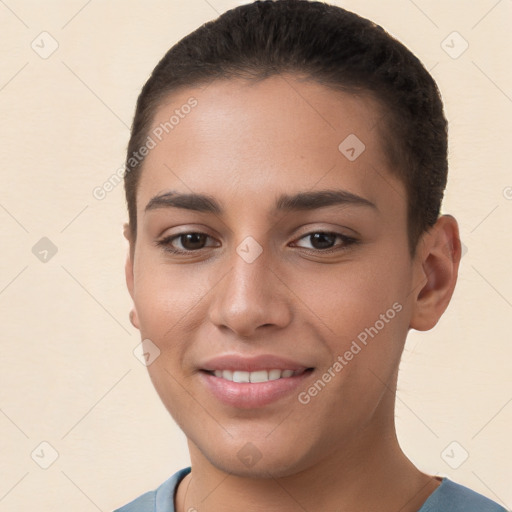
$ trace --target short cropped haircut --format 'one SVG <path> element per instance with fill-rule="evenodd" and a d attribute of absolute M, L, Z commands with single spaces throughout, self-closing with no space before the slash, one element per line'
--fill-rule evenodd
<path fill-rule="evenodd" d="M 368 94 L 377 100 L 384 114 L 380 134 L 390 170 L 403 182 L 407 195 L 407 224 L 410 252 L 413 257 L 420 235 L 437 222 L 447 178 L 447 124 L 439 91 L 434 80 L 415 55 L 378 25 L 342 8 L 323 3 L 304 0 L 266 0 L 238 7 L 203 25 L 174 45 L 157 64 L 138 97 L 128 148 L 124 181 L 132 238 L 136 237 L 136 191 L 144 161 L 130 158 L 146 142 L 156 112 L 162 101 L 173 92 L 210 83 L 217 79 L 237 79 L 260 80 L 274 75 L 292 73 L 333 89 L 361 95 Z"/>

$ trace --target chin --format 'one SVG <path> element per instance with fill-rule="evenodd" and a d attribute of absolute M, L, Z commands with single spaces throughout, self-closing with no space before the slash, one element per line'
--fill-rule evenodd
<path fill-rule="evenodd" d="M 262 479 L 287 477 L 296 474 L 302 470 L 298 467 L 299 462 L 296 460 L 285 461 L 281 460 L 260 460 L 253 465 L 246 465 L 240 462 L 237 458 L 233 458 L 230 453 L 230 456 L 222 457 L 213 457 L 209 459 L 209 462 L 218 469 L 231 475 L 243 478 Z"/>
<path fill-rule="evenodd" d="M 307 459 L 311 458 L 306 454 L 318 452 L 318 450 L 310 449 L 300 443 L 294 442 L 292 436 L 282 440 L 275 439 L 272 443 L 262 435 L 262 438 L 249 440 L 244 436 L 241 442 L 240 437 L 221 440 L 217 439 L 214 443 L 203 440 L 205 442 L 193 443 L 195 450 L 200 452 L 202 457 L 206 458 L 212 466 L 223 472 L 239 477 L 260 479 L 287 477 L 298 473 L 308 468 Z M 301 452 L 296 449 L 299 445 Z"/>

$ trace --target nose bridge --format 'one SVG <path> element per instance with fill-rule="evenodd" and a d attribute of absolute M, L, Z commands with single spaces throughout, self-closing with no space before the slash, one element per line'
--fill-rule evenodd
<path fill-rule="evenodd" d="M 233 312 L 245 310 L 246 314 L 251 311 L 253 315 L 258 312 L 262 313 L 262 307 L 267 299 L 266 295 L 270 293 L 272 285 L 270 275 L 272 273 L 269 267 L 269 258 L 267 253 L 268 249 L 264 251 L 263 247 L 253 237 L 246 237 L 236 248 L 230 259 L 231 267 L 231 271 L 228 277 L 228 292 L 224 298 L 226 301 L 226 306 Z"/>
<path fill-rule="evenodd" d="M 253 237 L 246 237 L 232 252 L 229 257 L 229 271 L 223 279 L 223 283 L 215 294 L 215 298 L 211 306 L 210 315 L 211 321 L 219 326 L 223 325 L 242 336 L 249 336 L 259 327 L 265 325 L 276 325 L 282 327 L 289 321 L 291 317 L 289 304 L 270 265 L 270 254 Z"/>

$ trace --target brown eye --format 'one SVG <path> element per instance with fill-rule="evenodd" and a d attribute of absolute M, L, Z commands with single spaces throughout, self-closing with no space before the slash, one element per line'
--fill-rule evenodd
<path fill-rule="evenodd" d="M 156 246 L 161 246 L 165 251 L 176 254 L 189 254 L 198 251 L 207 247 L 206 243 L 211 237 L 205 233 L 197 232 L 188 232 L 170 236 L 156 242 Z"/>
<path fill-rule="evenodd" d="M 180 240 L 182 247 L 186 250 L 195 250 L 203 248 L 207 238 L 208 238 L 206 234 L 200 233 L 187 233 L 178 236 L 177 239 Z"/>
<path fill-rule="evenodd" d="M 298 240 L 304 240 L 309 241 L 310 247 L 303 245 L 297 245 L 300 247 L 316 251 L 320 253 L 324 252 L 327 253 L 346 249 L 351 245 L 357 243 L 356 239 L 339 233 L 318 231 L 320 232 L 312 232 L 303 236 Z M 336 244 L 336 240 L 342 241 Z"/>
<path fill-rule="evenodd" d="M 308 235 L 311 242 L 315 249 L 328 249 L 332 247 L 335 243 L 337 236 L 338 235 L 326 233 L 313 233 L 315 234 Z"/>

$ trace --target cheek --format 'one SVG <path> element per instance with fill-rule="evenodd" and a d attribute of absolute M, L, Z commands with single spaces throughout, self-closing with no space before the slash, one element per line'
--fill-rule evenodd
<path fill-rule="evenodd" d="M 134 270 L 134 301 L 140 325 L 141 338 L 151 340 L 159 349 L 159 355 L 147 368 L 152 383 L 165 406 L 178 425 L 183 426 L 183 420 L 190 405 L 189 385 L 190 373 L 183 370 L 183 363 L 190 341 L 191 334 L 197 326 L 200 318 L 205 318 L 202 299 L 211 288 L 204 274 L 188 265 L 169 265 L 148 252 L 140 251 L 138 263 Z"/>
<path fill-rule="evenodd" d="M 329 410 L 341 402 L 360 412 L 373 410 L 386 386 L 382 383 L 389 383 L 398 365 L 408 329 L 408 314 L 405 302 L 408 288 L 407 265 L 396 258 L 387 260 L 381 258 L 376 261 L 362 261 L 340 266 L 335 271 L 331 268 L 306 280 L 301 280 L 302 286 L 295 289 L 297 295 L 302 297 L 315 316 L 308 315 L 321 330 L 330 355 L 318 373 L 328 379 L 336 375 L 328 386 L 330 391 L 322 395 L 324 400 L 329 402 Z M 319 401 L 314 407 L 322 407 Z"/>
<path fill-rule="evenodd" d="M 134 270 L 134 300 L 141 327 L 141 334 L 149 337 L 153 336 L 161 341 L 166 332 L 170 338 L 173 330 L 179 331 L 184 323 L 189 324 L 201 307 L 202 300 L 211 289 L 210 281 L 204 271 L 197 266 L 183 265 L 168 265 L 159 258 L 150 255 L 146 255 L 141 251 L 138 264 Z"/>
<path fill-rule="evenodd" d="M 313 273 L 303 272 L 299 278 L 293 278 L 293 291 L 325 326 L 327 332 L 344 340 L 353 339 L 364 329 L 373 325 L 383 315 L 395 318 L 395 312 L 392 308 L 393 304 L 403 302 L 405 297 L 404 292 L 407 288 L 406 269 L 402 272 L 396 270 L 400 267 L 391 263 L 387 264 L 381 260 L 380 265 L 372 261 L 351 262 L 346 265 L 326 266 Z"/>
<path fill-rule="evenodd" d="M 302 288 L 296 288 L 297 295 L 303 297 L 309 308 L 315 315 L 308 314 L 308 319 L 321 329 L 321 336 L 328 348 L 329 355 L 319 369 L 317 378 L 328 382 L 325 386 L 320 382 L 303 391 L 305 400 L 311 400 L 308 406 L 318 416 L 326 413 L 330 419 L 325 422 L 335 425 L 349 421 L 344 416 L 346 410 L 352 411 L 351 421 L 354 425 L 367 422 L 389 385 L 398 365 L 407 332 L 408 323 L 403 280 L 406 273 L 397 272 L 396 267 L 383 265 L 379 268 L 376 262 L 340 267 L 336 272 L 330 271 L 303 282 Z"/>

